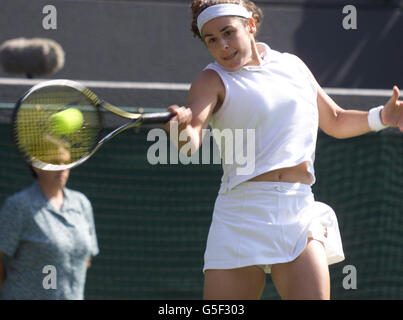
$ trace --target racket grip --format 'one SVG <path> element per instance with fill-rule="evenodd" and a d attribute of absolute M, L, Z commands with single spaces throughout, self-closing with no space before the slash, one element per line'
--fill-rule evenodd
<path fill-rule="evenodd" d="M 146 113 L 142 115 L 142 120 L 143 118 L 142 124 L 162 124 L 168 122 L 174 115 L 173 113 L 169 112 L 163 112 L 161 113 Z"/>

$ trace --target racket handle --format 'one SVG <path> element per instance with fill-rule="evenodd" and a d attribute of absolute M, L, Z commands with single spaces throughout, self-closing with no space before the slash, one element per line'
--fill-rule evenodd
<path fill-rule="evenodd" d="M 146 113 L 142 115 L 142 120 L 143 118 L 142 124 L 162 124 L 168 122 L 174 115 L 173 113 L 169 112 L 163 112 L 161 113 Z"/>

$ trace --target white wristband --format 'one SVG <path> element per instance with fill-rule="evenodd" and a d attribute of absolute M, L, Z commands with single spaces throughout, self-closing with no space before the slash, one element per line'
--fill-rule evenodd
<path fill-rule="evenodd" d="M 381 106 L 375 107 L 369 110 L 368 117 L 368 122 L 370 127 L 372 131 L 376 131 L 376 132 L 384 129 L 388 127 L 382 123 L 380 111 L 385 107 L 382 104 Z"/>

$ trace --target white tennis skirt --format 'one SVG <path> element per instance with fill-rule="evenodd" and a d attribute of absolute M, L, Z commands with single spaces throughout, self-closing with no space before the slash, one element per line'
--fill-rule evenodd
<path fill-rule="evenodd" d="M 298 183 L 247 181 L 224 193 L 219 194 L 216 200 L 204 257 L 205 261 L 203 271 L 210 269 L 231 269 L 254 265 L 261 266 L 266 273 L 270 273 L 272 264 L 289 262 L 297 258 L 306 246 L 308 237 L 321 241 L 324 245 L 329 265 L 344 260 L 344 256 L 337 218 L 332 208 L 325 204 L 314 200 L 314 196 L 309 185 Z"/>

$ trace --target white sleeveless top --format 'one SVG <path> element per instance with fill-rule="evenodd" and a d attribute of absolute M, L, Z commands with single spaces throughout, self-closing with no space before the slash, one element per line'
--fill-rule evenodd
<path fill-rule="evenodd" d="M 302 61 L 292 54 L 276 52 L 263 43 L 258 43 L 258 47 L 263 45 L 262 64 L 258 66 L 245 66 L 236 72 L 230 72 L 215 62 L 208 65 L 205 69 L 211 69 L 217 72 L 221 78 L 225 87 L 225 98 L 222 105 L 218 111 L 214 113 L 210 122 L 215 140 L 220 150 L 223 170 L 220 192 L 224 192 L 230 190 L 237 185 L 263 173 L 281 168 L 295 166 L 305 161 L 309 162 L 309 172 L 314 176 L 314 162 L 318 125 L 317 91 L 310 78 Z M 224 140 L 232 135 L 233 139 L 232 149 Z M 244 158 L 242 162 L 239 153 L 242 149 Z"/>

